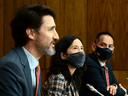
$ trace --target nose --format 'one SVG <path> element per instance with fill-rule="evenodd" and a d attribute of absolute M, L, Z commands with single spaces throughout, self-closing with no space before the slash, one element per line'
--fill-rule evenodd
<path fill-rule="evenodd" d="M 109 48 L 109 45 L 106 45 L 106 48 Z"/>
<path fill-rule="evenodd" d="M 80 50 L 80 52 L 84 52 L 84 50 Z"/>
<path fill-rule="evenodd" d="M 54 36 L 53 37 L 54 39 L 59 40 L 59 36 L 56 30 L 54 32 Z"/>
<path fill-rule="evenodd" d="M 84 50 L 80 48 L 79 47 L 79 52 L 84 52 Z"/>

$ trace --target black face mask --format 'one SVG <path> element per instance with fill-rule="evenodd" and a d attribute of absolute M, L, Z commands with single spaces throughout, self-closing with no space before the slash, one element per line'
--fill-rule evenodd
<path fill-rule="evenodd" d="M 96 53 L 99 58 L 103 60 L 107 60 L 112 56 L 112 52 L 114 52 L 108 48 L 101 48 L 97 46 L 96 49 Z"/>
<path fill-rule="evenodd" d="M 76 68 L 78 68 L 83 67 L 85 60 L 85 53 L 83 52 L 77 52 L 79 53 L 69 54 L 68 56 L 67 63 L 71 65 Z"/>

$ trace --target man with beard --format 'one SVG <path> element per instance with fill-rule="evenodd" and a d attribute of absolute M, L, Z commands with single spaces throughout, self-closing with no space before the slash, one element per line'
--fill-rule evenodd
<path fill-rule="evenodd" d="M 125 95 L 125 91 L 121 88 L 120 89 L 119 84 L 114 75 L 113 72 L 111 65 L 107 60 L 111 57 L 114 51 L 114 39 L 112 35 L 108 32 L 100 32 L 96 37 L 94 43 L 93 42 L 92 47 L 93 52 L 92 54 L 88 54 L 86 59 L 85 64 L 87 65 L 87 69 L 84 73 L 82 81 L 82 84 L 80 92 L 80 96 L 85 96 L 83 95 L 90 96 L 119 96 L 123 96 Z"/>
<path fill-rule="evenodd" d="M 54 19 L 55 19 L 55 14 L 53 10 L 44 5 L 40 5 L 39 4 L 35 5 L 30 5 L 24 6 L 18 9 L 17 13 L 16 13 L 14 18 L 11 22 L 12 36 L 15 42 L 15 47 L 11 49 L 9 53 L 2 58 L 0 60 L 0 96 L 40 96 L 41 94 L 41 79 L 39 63 L 39 59 L 40 59 L 42 55 L 46 54 L 47 55 L 54 55 L 55 53 L 54 44 L 59 38 L 58 34 L 56 31 L 56 27 Z"/>

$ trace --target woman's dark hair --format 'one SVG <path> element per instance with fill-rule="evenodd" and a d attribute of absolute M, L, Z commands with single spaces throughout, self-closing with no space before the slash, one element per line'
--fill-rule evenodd
<path fill-rule="evenodd" d="M 66 55 L 67 50 L 75 39 L 78 39 L 82 42 L 80 38 L 73 36 L 67 36 L 63 37 L 56 45 L 55 48 L 56 52 L 55 55 L 54 55 L 51 57 L 51 61 L 49 70 L 50 70 L 47 75 L 47 80 L 48 78 L 51 74 L 57 75 L 56 74 L 62 73 L 67 81 L 68 81 L 68 84 L 72 83 L 71 82 L 75 83 L 77 90 L 79 90 L 81 83 L 81 78 L 83 74 L 83 71 L 84 67 L 83 67 L 76 69 L 76 70 L 73 75 L 72 77 L 71 75 L 67 65 L 66 60 L 63 60 L 60 56 L 61 52 L 65 53 Z"/>
<path fill-rule="evenodd" d="M 55 20 L 55 14 L 53 10 L 44 5 L 38 4 L 36 5 L 27 5 L 22 7 L 18 9 L 13 20 L 12 20 L 10 25 L 11 27 L 12 32 L 12 36 L 15 42 L 15 46 L 21 46 L 25 45 L 28 41 L 29 39 L 26 33 L 26 29 L 28 28 L 32 28 L 38 32 L 40 28 L 40 27 L 43 23 L 42 17 L 46 15 L 51 15 Z"/>

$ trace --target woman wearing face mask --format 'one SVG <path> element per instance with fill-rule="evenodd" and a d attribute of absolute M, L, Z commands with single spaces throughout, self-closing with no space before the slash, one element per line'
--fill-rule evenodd
<path fill-rule="evenodd" d="M 81 83 L 81 77 L 83 73 L 83 70 L 87 67 L 83 67 L 85 60 L 85 54 L 83 45 L 81 39 L 77 37 L 73 36 L 65 36 L 57 43 L 55 47 L 56 51 L 55 55 L 51 58 L 51 62 L 50 69 L 47 76 L 48 77 L 43 88 L 42 93 L 43 96 L 79 96 L 79 93 L 78 93 Z"/>

